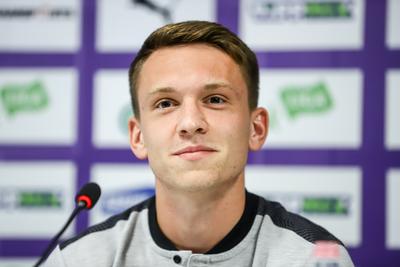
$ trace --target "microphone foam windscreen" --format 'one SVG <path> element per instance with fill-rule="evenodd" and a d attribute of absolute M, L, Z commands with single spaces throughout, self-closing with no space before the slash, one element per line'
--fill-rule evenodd
<path fill-rule="evenodd" d="M 91 201 L 88 201 L 86 208 L 91 209 L 96 203 L 100 197 L 101 193 L 101 190 L 99 185 L 95 183 L 91 182 L 92 183 L 88 183 L 83 186 L 76 196 L 75 199 L 77 203 L 88 198 Z"/>

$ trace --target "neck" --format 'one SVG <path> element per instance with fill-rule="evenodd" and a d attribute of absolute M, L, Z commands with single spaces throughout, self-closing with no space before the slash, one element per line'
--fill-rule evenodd
<path fill-rule="evenodd" d="M 166 237 L 174 244 L 177 249 L 184 250 L 190 250 L 196 253 L 205 253 L 211 249 L 229 233 L 239 220 L 243 213 L 245 204 L 244 178 L 242 174 L 234 183 L 225 188 L 211 189 L 195 192 L 182 192 L 168 188 L 156 181 L 156 210 L 157 220 L 160 228 Z"/>

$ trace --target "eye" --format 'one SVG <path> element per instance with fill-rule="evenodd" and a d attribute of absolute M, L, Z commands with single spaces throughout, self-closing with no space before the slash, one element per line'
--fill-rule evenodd
<path fill-rule="evenodd" d="M 174 106 L 175 104 L 172 100 L 168 99 L 164 99 L 156 103 L 155 107 L 159 109 L 164 109 L 169 108 Z"/>
<path fill-rule="evenodd" d="M 222 104 L 226 102 L 225 99 L 221 98 L 223 97 L 217 96 L 212 96 L 208 98 L 208 102 L 212 104 Z"/>

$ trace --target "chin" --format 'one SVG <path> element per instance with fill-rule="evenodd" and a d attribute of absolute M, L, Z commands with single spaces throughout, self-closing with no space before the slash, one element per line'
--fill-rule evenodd
<path fill-rule="evenodd" d="M 213 188 L 217 187 L 221 184 L 223 184 L 223 180 L 218 173 L 212 172 L 208 170 L 196 170 L 194 171 L 186 171 L 183 173 L 177 173 L 169 177 L 174 177 L 169 179 L 163 179 L 163 182 L 167 184 L 171 187 L 175 189 L 180 191 L 193 192 L 197 192 L 205 190 L 209 190 Z"/>

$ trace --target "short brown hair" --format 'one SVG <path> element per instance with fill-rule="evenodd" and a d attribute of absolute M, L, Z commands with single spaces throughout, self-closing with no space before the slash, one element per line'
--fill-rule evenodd
<path fill-rule="evenodd" d="M 140 117 L 139 105 L 137 97 L 137 89 L 139 74 L 144 63 L 147 59 L 155 50 L 166 47 L 172 46 L 203 43 L 221 50 L 228 55 L 239 65 L 247 86 L 248 92 L 248 102 L 250 111 L 257 107 L 259 86 L 259 70 L 256 56 L 240 38 L 222 25 L 216 23 L 205 21 L 187 21 L 184 22 L 169 24 L 162 27 L 153 32 L 145 41 L 130 66 L 129 73 L 129 80 L 131 99 L 133 111 L 136 117 Z"/>

